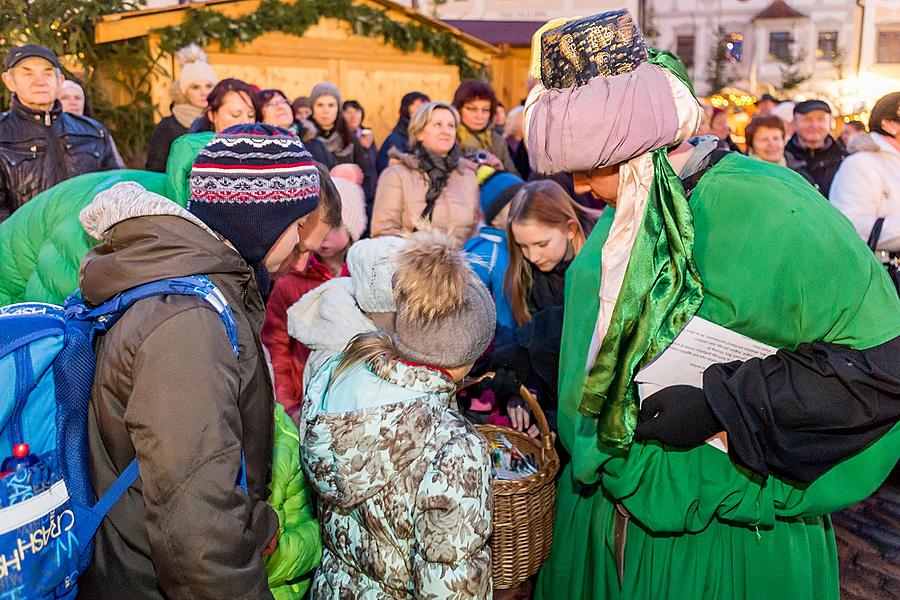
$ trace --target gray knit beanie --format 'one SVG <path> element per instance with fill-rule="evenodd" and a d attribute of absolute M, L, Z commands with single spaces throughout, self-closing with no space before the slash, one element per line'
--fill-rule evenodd
<path fill-rule="evenodd" d="M 455 242 L 445 235 L 434 231 L 415 233 L 398 256 L 393 288 L 397 309 L 394 335 L 398 351 L 406 359 L 429 366 L 453 368 L 473 363 L 486 349 L 493 338 L 496 320 L 496 309 L 491 295 L 469 266 L 463 253 L 455 249 Z"/>
<path fill-rule="evenodd" d="M 322 82 L 313 86 L 310 96 L 310 106 L 313 106 L 319 97 L 325 95 L 333 96 L 337 102 L 338 110 L 340 111 L 342 104 L 341 95 L 336 85 L 330 82 Z"/>

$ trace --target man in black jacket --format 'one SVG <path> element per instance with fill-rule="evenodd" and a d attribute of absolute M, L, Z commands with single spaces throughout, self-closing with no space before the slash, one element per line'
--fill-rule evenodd
<path fill-rule="evenodd" d="M 63 80 L 58 59 L 50 49 L 32 43 L 11 49 L 6 56 L 2 81 L 13 94 L 10 110 L 0 114 L 0 221 L 39 193 L 64 180 L 80 174 L 124 167 L 115 153 L 109 132 L 97 121 L 81 115 L 63 112 L 57 93 Z"/>
<path fill-rule="evenodd" d="M 833 124 L 830 106 L 822 100 L 808 100 L 798 103 L 794 108 L 794 126 L 795 132 L 786 146 L 786 151 L 799 161 L 795 170 L 804 169 L 812 176 L 820 193 L 827 198 L 829 194 L 831 183 L 837 170 L 846 154 L 845 150 L 830 134 Z"/>

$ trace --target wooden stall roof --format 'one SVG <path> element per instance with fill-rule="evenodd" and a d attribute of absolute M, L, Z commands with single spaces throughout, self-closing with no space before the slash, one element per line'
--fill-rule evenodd
<path fill-rule="evenodd" d="M 208 8 L 236 17 L 256 11 L 260 4 L 260 0 L 207 0 L 207 1 L 104 15 L 95 28 L 95 42 L 102 43 L 123 40 L 148 35 L 152 30 L 180 24 L 189 9 Z M 488 42 L 460 30 L 442 21 L 435 19 L 390 0 L 356 0 L 357 3 L 383 9 L 402 22 L 414 21 L 438 30 L 448 31 L 471 51 L 496 56 L 501 55 L 501 50 Z M 281 0 L 289 3 L 294 0 Z"/>

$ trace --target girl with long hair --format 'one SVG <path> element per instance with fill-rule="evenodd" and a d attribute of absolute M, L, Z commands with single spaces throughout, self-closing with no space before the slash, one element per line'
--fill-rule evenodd
<path fill-rule="evenodd" d="M 364 188 L 369 205 L 374 200 L 377 175 L 375 168 L 375 155 L 367 152 L 341 114 L 342 100 L 338 88 L 330 82 L 323 82 L 314 86 L 310 95 L 312 110 L 311 121 L 317 131 L 317 137 L 324 145 L 334 159 L 334 164 L 356 163 L 364 173 Z"/>
<path fill-rule="evenodd" d="M 506 228 L 509 262 L 504 277 L 504 294 L 510 305 L 517 328 L 511 342 L 497 348 L 480 370 L 495 372 L 496 376 L 482 383 L 482 388 L 489 387 L 502 398 L 507 398 L 506 411 L 514 427 L 537 436 L 537 430 L 531 426 L 530 414 L 517 397 L 519 386 L 525 384 L 537 389 L 539 400 L 551 426 L 555 430 L 557 367 L 563 321 L 563 304 L 566 270 L 584 246 L 599 216 L 598 212 L 581 206 L 554 180 L 539 180 L 523 185 L 510 202 Z"/>
<path fill-rule="evenodd" d="M 546 308 L 562 305 L 565 271 L 581 249 L 599 217 L 599 213 L 583 207 L 574 201 L 559 184 L 551 180 L 541 180 L 526 184 L 511 201 L 507 222 L 510 262 L 505 275 L 504 290 L 510 301 L 514 317 L 518 326 L 530 323 L 534 314 Z"/>

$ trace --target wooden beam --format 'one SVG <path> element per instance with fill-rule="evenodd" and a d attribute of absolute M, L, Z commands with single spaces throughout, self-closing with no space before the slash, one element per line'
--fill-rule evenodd
<path fill-rule="evenodd" d="M 150 31 L 181 24 L 185 18 L 187 10 L 205 8 L 220 12 L 234 18 L 255 12 L 259 8 L 260 0 L 207 0 L 209 1 L 158 8 L 132 11 L 102 16 L 95 28 L 95 42 L 102 43 L 117 41 L 148 35 Z M 500 49 L 485 41 L 465 33 L 447 24 L 388 0 L 355 0 L 360 4 L 385 10 L 398 22 L 407 23 L 413 21 L 453 34 L 466 48 L 471 59 L 485 64 L 489 62 L 491 57 L 500 55 Z M 291 4 L 297 0 L 281 0 Z"/>

